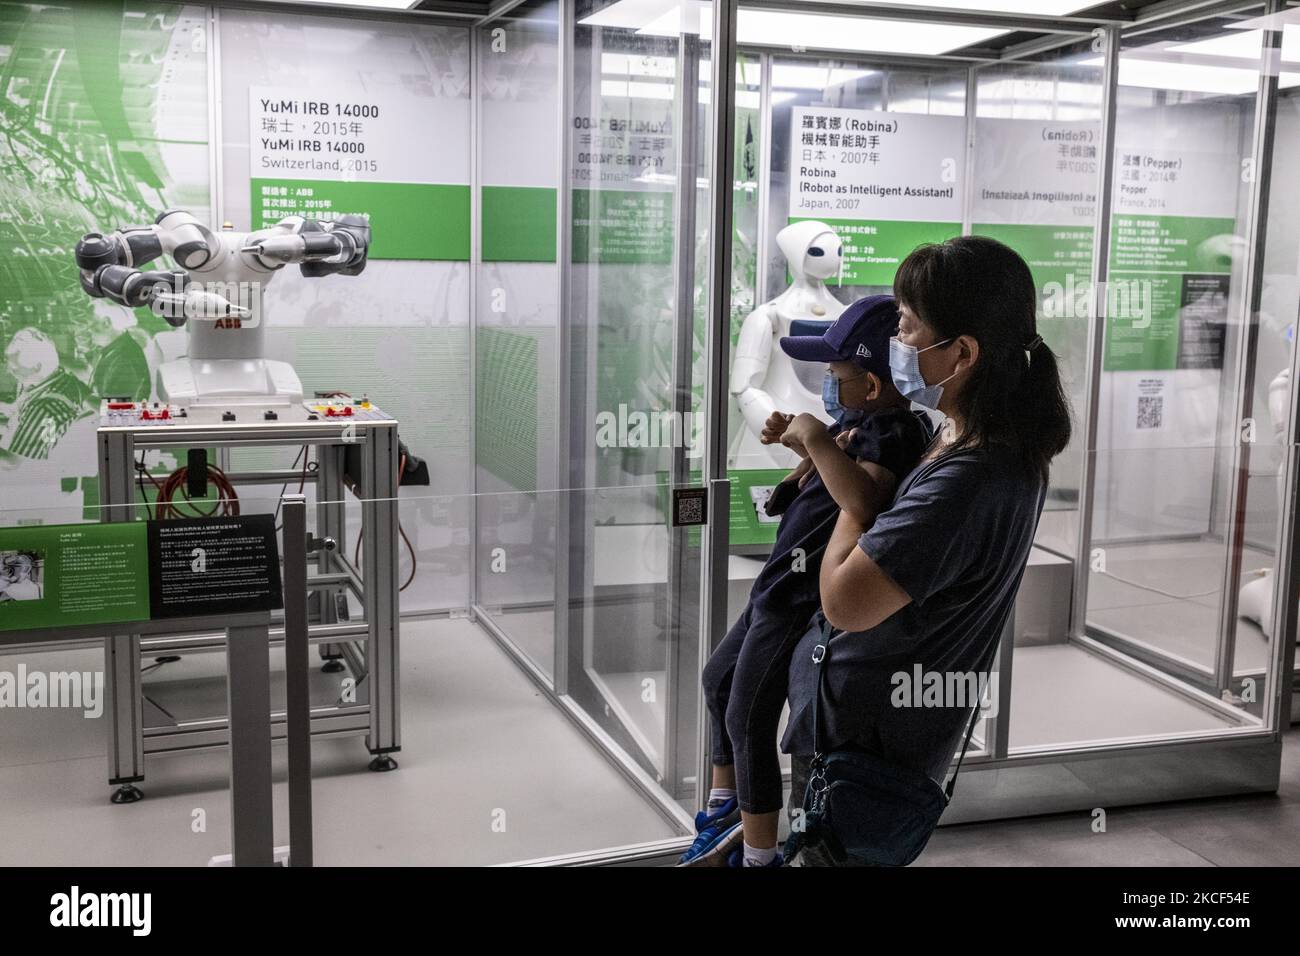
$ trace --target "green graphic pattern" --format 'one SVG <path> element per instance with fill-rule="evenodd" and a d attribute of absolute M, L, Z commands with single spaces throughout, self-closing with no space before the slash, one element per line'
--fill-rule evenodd
<path fill-rule="evenodd" d="M 0 180 L 5 212 L 0 219 L 0 285 L 0 346 L 6 357 L 0 368 L 0 467 L 8 469 L 6 484 L 49 487 L 48 470 L 40 470 L 73 424 L 97 412 L 97 396 L 108 393 L 143 398 L 149 395 L 153 337 L 170 327 L 145 308 L 128 312 L 97 304 L 81 290 L 73 256 L 74 245 L 84 232 L 152 222 L 159 209 L 180 206 L 203 211 L 208 204 L 206 125 L 206 53 L 192 38 L 204 28 L 203 8 L 161 3 L 98 0 L 90 3 L 0 3 L 0 69 L 4 98 L 0 105 Z M 87 473 L 59 476 L 55 483 L 64 489 L 83 486 Z M 85 448 L 85 472 L 94 473 L 94 450 Z"/>
<path fill-rule="evenodd" d="M 503 329 L 481 328 L 476 340 L 478 391 L 476 395 L 476 441 L 477 461 L 480 466 L 518 490 L 529 491 L 537 488 L 538 380 L 538 343 L 531 335 Z"/>

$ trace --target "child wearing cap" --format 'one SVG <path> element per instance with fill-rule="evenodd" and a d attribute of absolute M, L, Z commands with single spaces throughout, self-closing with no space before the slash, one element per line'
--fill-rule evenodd
<path fill-rule="evenodd" d="M 812 415 L 771 414 L 760 438 L 765 443 L 780 443 L 796 451 L 803 461 L 773 492 L 767 510 L 782 515 L 773 551 L 755 582 L 744 611 L 710 658 L 702 676 L 706 699 L 711 714 L 713 779 L 707 807 L 696 815 L 697 838 L 678 865 L 709 866 L 778 866 L 777 830 L 783 795 L 776 736 L 785 701 L 790 657 L 820 604 L 818 579 L 821 559 L 842 508 L 868 525 L 890 502 L 899 481 L 916 466 L 932 436 L 928 418 L 914 411 L 893 384 L 889 363 L 889 340 L 897 333 L 899 317 L 895 299 L 881 294 L 853 302 L 823 336 L 782 337 L 779 344 L 792 359 L 827 362 L 822 401 L 834 422 L 829 426 Z"/>

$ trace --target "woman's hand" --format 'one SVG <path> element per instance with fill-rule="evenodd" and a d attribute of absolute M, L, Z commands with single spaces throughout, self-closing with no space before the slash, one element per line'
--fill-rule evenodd
<path fill-rule="evenodd" d="M 807 445 L 815 440 L 820 435 L 826 435 L 827 429 L 825 423 L 808 413 L 800 413 L 789 422 L 780 438 L 781 443 L 791 449 L 804 458 L 808 457 Z"/>
<path fill-rule="evenodd" d="M 765 444 L 775 444 L 780 442 L 783 434 L 794 417 L 795 416 L 775 411 L 766 420 L 760 435 L 760 443 Z"/>

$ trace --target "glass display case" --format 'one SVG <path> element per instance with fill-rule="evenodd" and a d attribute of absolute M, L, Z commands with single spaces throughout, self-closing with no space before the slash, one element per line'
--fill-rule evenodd
<path fill-rule="evenodd" d="M 403 737 L 385 809 L 332 829 L 316 860 L 362 860 L 379 844 L 405 862 L 619 862 L 674 859 L 688 843 L 710 770 L 700 670 L 741 610 L 776 536 L 761 502 L 792 463 L 755 449 L 740 397 L 762 379 L 734 371 L 745 321 L 794 279 L 782 231 L 807 220 L 825 222 L 843 243 L 843 267 L 824 279 L 831 309 L 891 288 L 899 262 L 919 243 L 972 234 L 999 238 L 1027 259 L 1039 294 L 1038 329 L 1059 358 L 1075 421 L 1071 446 L 1055 461 L 1028 568 L 995 665 L 997 680 L 945 823 L 1277 789 L 1283 729 L 1291 722 L 1300 577 L 1294 512 L 1300 483 L 1295 326 L 1300 309 L 1300 216 L 1289 180 L 1300 143 L 1300 22 L 1276 3 L 1157 5 L 1112 17 L 1077 15 L 1082 3 L 1051 0 L 1029 13 L 975 11 L 941 0 L 881 4 L 792 0 L 521 0 L 467 15 L 126 3 L 127 34 L 159 32 L 210 119 L 171 154 L 174 176 L 102 210 L 99 198 L 56 212 L 76 224 L 94 212 L 138 219 L 154 201 L 188 201 L 215 222 L 270 217 L 282 194 L 317 201 L 375 203 L 376 259 L 353 286 L 278 292 L 270 351 L 298 367 L 309 389 L 352 388 L 392 412 L 411 451 L 430 462 L 432 485 L 399 489 Z M 429 160 L 379 183 L 363 173 L 307 183 L 257 173 L 270 88 L 331 94 L 345 82 L 402 112 L 393 140 Z M 12 488 L 60 487 L 59 495 L 0 503 L 0 527 L 98 520 L 98 505 L 43 462 L 27 462 Z M 230 465 L 265 478 L 249 509 L 270 511 L 282 479 L 321 506 L 313 461 L 251 448 Z M 3 21 L 74 35 L 66 7 L 2 2 Z M 322 739 L 317 787 L 343 787 L 363 755 Z M 819 408 L 822 367 L 792 361 L 784 387 Z M 170 663 L 143 683 L 155 706 L 181 704 L 193 687 L 161 679 L 183 667 Z M 28 68 L 57 107 L 63 88 L 34 65 L 21 38 L 0 59 Z M 49 306 L 34 293 L 0 316 L 0 332 L 20 329 Z M 146 324 L 145 370 L 176 344 Z M 94 426 L 84 417 L 69 432 L 94 458 Z M 861 188 L 839 196 L 822 188 L 832 171 Z M 376 502 L 347 496 L 348 526 Z M 24 394 L 0 380 L 0 412 Z M 906 183 L 924 190 L 904 202 L 885 193 Z M 93 750 L 82 733 L 64 748 L 78 758 Z M 221 678 L 210 662 L 184 681 Z M 322 814 L 351 799 L 330 789 Z M 59 340 L 69 368 L 86 357 Z"/>

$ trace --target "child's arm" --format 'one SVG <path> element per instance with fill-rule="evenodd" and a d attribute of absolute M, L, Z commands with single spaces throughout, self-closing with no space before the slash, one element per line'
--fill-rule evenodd
<path fill-rule="evenodd" d="M 796 417 L 785 429 L 781 441 L 812 461 L 828 491 L 841 509 L 858 523 L 869 526 L 880 511 L 888 505 L 896 485 L 896 478 L 888 469 L 869 461 L 857 462 L 842 449 L 823 423 L 811 415 L 805 413 Z"/>

